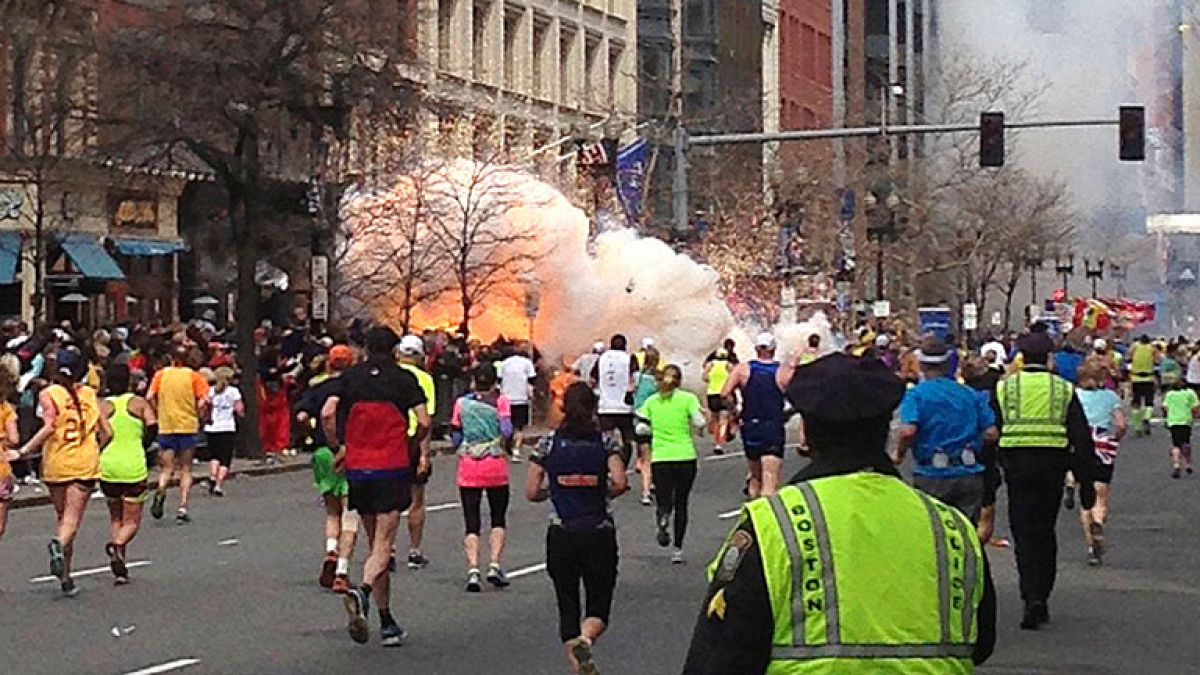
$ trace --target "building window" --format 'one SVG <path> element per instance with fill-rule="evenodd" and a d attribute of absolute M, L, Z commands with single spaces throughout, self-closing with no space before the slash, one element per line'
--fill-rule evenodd
<path fill-rule="evenodd" d="M 621 63 L 624 49 L 618 45 L 610 45 L 608 61 L 608 83 L 607 102 L 615 107 L 620 87 L 618 83 L 619 78 L 628 77 L 628 74 L 621 71 Z"/>
<path fill-rule="evenodd" d="M 474 81 L 483 82 L 487 81 L 486 64 L 486 30 L 491 7 L 489 2 L 476 2 L 473 7 L 472 26 L 472 74 Z"/>
<path fill-rule="evenodd" d="M 600 55 L 600 49 L 601 41 L 600 37 L 590 33 L 585 36 L 584 90 L 584 96 L 585 106 L 590 107 L 598 98 Z"/>
<path fill-rule="evenodd" d="M 533 53 L 531 73 L 532 77 L 532 91 L 535 96 L 548 98 L 550 93 L 548 84 L 545 80 L 544 64 L 547 57 L 549 24 L 547 19 L 539 15 L 535 15 L 533 26 Z"/>
<path fill-rule="evenodd" d="M 559 102 L 564 105 L 573 106 L 578 104 L 573 86 L 572 67 L 574 61 L 575 41 L 575 30 L 563 26 L 560 30 L 559 75 Z"/>
<path fill-rule="evenodd" d="M 832 87 L 832 51 L 831 36 L 823 33 L 818 36 L 816 62 L 818 71 L 815 80 L 827 87 Z"/>
<path fill-rule="evenodd" d="M 523 16 L 523 10 L 518 8 L 510 8 L 506 7 L 504 21 L 504 83 L 506 88 L 512 91 L 521 91 L 520 74 L 520 45 L 519 41 L 520 27 Z"/>
<path fill-rule="evenodd" d="M 801 46 L 800 53 L 802 73 L 810 80 L 817 80 L 816 63 L 816 50 L 817 38 L 815 28 L 808 24 L 804 24 L 801 33 Z"/>
<path fill-rule="evenodd" d="M 438 53 L 439 65 L 442 70 L 452 70 L 454 66 L 451 55 L 451 36 L 452 22 L 456 6 L 456 0 L 439 0 L 438 9 Z"/>

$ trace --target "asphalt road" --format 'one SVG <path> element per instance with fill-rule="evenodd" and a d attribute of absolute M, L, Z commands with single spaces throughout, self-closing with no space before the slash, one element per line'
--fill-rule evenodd
<path fill-rule="evenodd" d="M 78 580 L 83 592 L 74 599 L 61 598 L 56 584 L 39 579 L 48 573 L 44 547 L 54 522 L 48 506 L 14 511 L 0 554 L 0 673 L 393 673 L 563 673 L 552 590 L 542 564 L 545 509 L 518 498 L 526 467 L 513 466 L 514 495 L 506 564 L 515 577 L 512 588 L 469 596 L 463 592 L 462 523 L 452 482 L 453 458 L 437 459 L 425 550 L 434 563 L 420 573 L 401 569 L 394 582 L 394 614 L 413 633 L 407 645 L 397 649 L 355 645 L 347 638 L 340 600 L 315 585 L 323 548 L 322 513 L 306 473 L 240 479 L 230 484 L 225 499 L 198 498 L 193 506 L 193 525 L 149 521 L 130 549 L 132 584 L 112 587 L 103 550 L 107 529 L 103 502 L 92 501 L 78 546 L 77 571 L 102 570 Z M 1116 474 L 1110 556 L 1101 570 L 1085 567 L 1080 530 L 1072 512 L 1060 518 L 1060 582 L 1052 603 L 1053 623 L 1037 634 L 1017 631 L 1020 610 L 1011 549 L 990 550 L 1000 595 L 1000 633 L 996 656 L 980 673 L 1190 673 L 1200 668 L 1200 644 L 1193 640 L 1200 592 L 1195 573 L 1200 551 L 1194 524 L 1200 516 L 1200 477 L 1171 481 L 1167 475 L 1164 431 L 1151 440 L 1128 442 Z M 744 463 L 735 456 L 702 463 L 693 501 L 687 566 L 670 566 L 666 552 L 654 543 L 651 511 L 627 495 L 617 505 L 622 563 L 611 629 L 599 645 L 599 659 L 605 673 L 678 673 L 704 590 L 703 568 L 733 522 L 728 515 L 739 506 Z M 1002 513 L 999 532 L 1008 530 Z M 789 471 L 801 464 L 789 459 Z"/>

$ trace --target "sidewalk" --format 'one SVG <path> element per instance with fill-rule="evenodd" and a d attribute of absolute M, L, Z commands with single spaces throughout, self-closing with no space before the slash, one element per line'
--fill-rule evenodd
<path fill-rule="evenodd" d="M 295 456 L 281 457 L 277 463 L 269 464 L 262 460 L 235 458 L 230 469 L 230 478 L 264 476 L 310 470 L 310 455 L 302 452 Z M 51 503 L 45 486 L 39 483 L 34 485 L 18 485 L 18 490 L 10 504 L 10 509 L 19 509 L 47 505 Z M 538 428 L 531 428 L 526 431 L 525 446 L 536 444 L 549 430 Z M 449 455 L 453 453 L 452 445 L 447 441 L 434 441 L 432 445 L 433 455 Z M 208 479 L 208 463 L 193 463 L 192 472 L 195 480 Z M 152 486 L 157 484 L 159 470 L 154 466 L 150 471 L 147 483 Z M 171 486 L 177 485 L 177 481 L 172 481 Z"/>

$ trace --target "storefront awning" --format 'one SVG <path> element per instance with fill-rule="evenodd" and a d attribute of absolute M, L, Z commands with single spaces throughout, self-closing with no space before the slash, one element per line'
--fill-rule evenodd
<path fill-rule="evenodd" d="M 181 241 L 175 240 L 144 239 L 132 238 L 115 238 L 114 243 L 117 252 L 122 255 L 144 257 L 173 255 L 187 249 Z"/>
<path fill-rule="evenodd" d="M 88 278 L 104 280 L 123 280 L 125 276 L 118 265 L 99 243 L 95 236 L 83 234 L 68 234 L 63 237 L 60 242 L 62 249 L 82 275 Z"/>
<path fill-rule="evenodd" d="M 17 232 L 0 232 L 0 284 L 11 284 L 15 282 L 19 268 L 22 246 L 21 234 Z"/>

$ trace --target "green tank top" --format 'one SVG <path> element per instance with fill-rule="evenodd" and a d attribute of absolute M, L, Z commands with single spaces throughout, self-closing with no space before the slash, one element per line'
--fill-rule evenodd
<path fill-rule="evenodd" d="M 144 422 L 129 413 L 128 406 L 134 395 L 130 393 L 107 399 L 114 408 L 114 413 L 110 420 L 113 432 L 113 439 L 100 455 L 101 480 L 116 483 L 137 483 L 146 480 L 148 472 L 143 444 L 144 430 Z"/>

